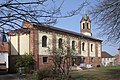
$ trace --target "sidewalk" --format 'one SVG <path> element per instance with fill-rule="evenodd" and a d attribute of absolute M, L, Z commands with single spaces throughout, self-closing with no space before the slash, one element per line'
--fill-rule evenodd
<path fill-rule="evenodd" d="M 18 75 L 19 74 L 7 74 L 3 75 L 0 75 L 0 80 L 19 80 Z"/>

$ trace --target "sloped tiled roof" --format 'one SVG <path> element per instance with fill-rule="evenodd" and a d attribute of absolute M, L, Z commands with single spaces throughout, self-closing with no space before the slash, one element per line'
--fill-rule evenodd
<path fill-rule="evenodd" d="M 84 38 L 92 39 L 93 40 L 102 42 L 102 40 L 95 38 L 91 36 L 84 35 L 84 34 L 71 31 L 60 28 L 48 25 L 45 25 L 40 23 L 34 22 L 28 22 L 33 24 L 31 25 L 35 26 L 34 27 L 39 29 L 40 28 L 49 29 L 62 32 L 74 35 Z M 21 31 L 26 33 L 26 31 L 29 32 L 31 30 L 28 28 L 21 28 L 16 30 L 12 30 L 9 32 L 8 33 L 9 36 L 11 32 L 12 33 L 21 32 Z"/>
<path fill-rule="evenodd" d="M 90 21 L 90 19 L 88 15 L 86 14 L 85 13 L 82 17 L 81 21 L 79 22 L 86 21 Z"/>
<path fill-rule="evenodd" d="M 95 38 L 91 36 L 83 35 L 85 34 L 75 32 L 68 30 L 67 30 L 60 28 L 52 26 L 40 24 L 35 22 L 32 22 L 33 25 L 40 26 L 36 28 L 38 28 L 43 27 L 41 28 L 52 29 L 58 31 L 64 32 L 75 35 L 82 37 L 88 38 L 94 40 L 102 42 L 102 40 Z"/>
<path fill-rule="evenodd" d="M 102 58 L 112 58 L 113 56 L 107 52 L 106 51 L 102 51 Z"/>
<path fill-rule="evenodd" d="M 29 33 L 30 32 L 29 28 L 21 28 L 13 30 L 12 30 L 7 33 L 9 35 L 14 35 L 12 34 L 10 33 L 20 33 L 18 32 L 23 33 Z"/>

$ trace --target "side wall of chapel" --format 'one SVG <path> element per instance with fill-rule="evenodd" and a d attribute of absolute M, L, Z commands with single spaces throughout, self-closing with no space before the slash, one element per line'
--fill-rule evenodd
<path fill-rule="evenodd" d="M 17 33 L 14 35 L 13 36 L 9 36 L 9 40 L 11 44 L 10 49 L 11 49 L 10 51 L 11 55 L 16 55 L 21 54 L 19 55 L 24 55 L 24 53 L 28 53 L 32 54 L 36 62 L 36 67 L 39 69 L 45 67 L 47 67 L 53 65 L 51 61 L 50 62 L 50 57 L 51 55 L 49 53 L 48 46 L 51 50 L 55 50 L 53 49 L 58 48 L 58 39 L 60 38 L 65 42 L 62 44 L 66 45 L 64 46 L 64 49 L 68 50 L 67 49 L 67 47 L 65 47 L 66 46 L 70 47 L 70 49 L 72 45 L 72 41 L 75 41 L 75 49 L 77 54 L 85 58 L 84 62 L 87 63 L 91 63 L 95 66 L 100 65 L 101 63 L 101 42 L 95 40 L 83 38 L 79 38 L 81 37 L 75 35 L 62 32 L 53 30 L 37 29 L 31 29 L 33 28 L 30 24 L 30 32 L 29 34 L 25 34 L 19 33 L 18 35 Z M 47 36 L 47 47 L 42 47 L 42 38 L 43 36 Z M 48 61 L 47 63 L 43 63 L 43 57 L 48 57 Z M 85 45 L 85 50 L 82 50 L 82 43 L 86 44 Z M 25 25 L 25 27 L 26 27 L 28 23 L 25 23 L 24 25 L 23 23 L 23 27 Z M 92 48 L 91 50 L 91 46 L 92 44 Z"/>

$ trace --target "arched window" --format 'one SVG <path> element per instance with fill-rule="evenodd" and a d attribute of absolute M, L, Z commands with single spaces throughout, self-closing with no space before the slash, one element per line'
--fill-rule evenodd
<path fill-rule="evenodd" d="M 83 23 L 83 29 L 85 29 L 85 23 Z"/>
<path fill-rule="evenodd" d="M 93 44 L 91 44 L 91 53 L 93 50 Z"/>
<path fill-rule="evenodd" d="M 83 41 L 82 46 L 82 51 L 86 50 L 85 49 L 85 43 Z"/>
<path fill-rule="evenodd" d="M 72 49 L 75 50 L 75 41 L 72 41 Z"/>
<path fill-rule="evenodd" d="M 42 39 L 42 47 L 47 47 L 47 36 L 43 36 Z"/>
<path fill-rule="evenodd" d="M 61 48 L 62 48 L 62 40 L 63 39 L 59 38 L 58 43 L 58 47 Z"/>

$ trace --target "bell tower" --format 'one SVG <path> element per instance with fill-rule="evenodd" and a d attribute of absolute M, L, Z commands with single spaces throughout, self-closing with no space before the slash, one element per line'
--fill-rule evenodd
<path fill-rule="evenodd" d="M 92 36 L 91 29 L 91 22 L 88 15 L 86 14 L 85 13 L 82 17 L 81 21 L 80 22 L 80 32 L 85 35 L 90 36 Z"/>

